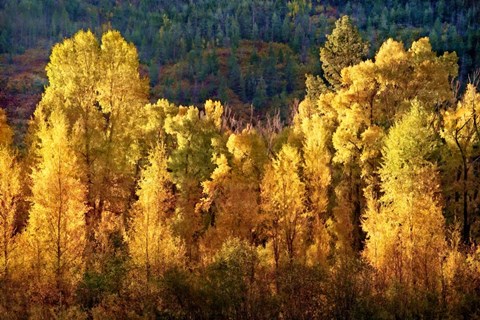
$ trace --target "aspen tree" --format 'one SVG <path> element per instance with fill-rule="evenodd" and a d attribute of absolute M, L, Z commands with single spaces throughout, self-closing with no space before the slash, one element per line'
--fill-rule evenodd
<path fill-rule="evenodd" d="M 208 227 L 214 225 L 215 216 L 210 214 L 205 216 L 198 214 L 196 207 L 202 197 L 202 188 L 201 183 L 209 178 L 215 167 L 212 158 L 213 154 L 225 149 L 225 142 L 222 133 L 221 135 L 223 107 L 220 103 L 209 100 L 205 104 L 205 112 L 200 112 L 198 108 L 192 106 L 188 107 L 179 107 L 178 114 L 167 116 L 164 127 L 166 134 L 172 138 L 176 146 L 169 157 L 168 165 L 172 172 L 172 179 L 178 190 L 175 227 L 182 236 L 186 243 L 187 255 L 192 262 L 200 259 L 200 238 Z"/>
<path fill-rule="evenodd" d="M 260 211 L 260 197 L 259 186 L 263 172 L 263 168 L 267 155 L 265 144 L 254 128 L 247 128 L 239 133 L 232 133 L 229 137 L 227 143 L 228 153 L 213 156 L 216 166 L 209 180 L 202 182 L 204 197 L 196 208 L 205 211 L 215 211 L 215 228 L 209 229 L 207 235 L 209 246 L 215 249 L 219 249 L 226 238 L 235 238 L 247 241 L 252 244 L 258 243 L 263 236 L 258 227 L 261 222 Z"/>
<path fill-rule="evenodd" d="M 304 137 L 302 149 L 303 153 L 303 174 L 305 178 L 305 183 L 309 214 L 313 220 L 312 241 L 314 245 L 311 249 L 315 251 L 317 258 L 321 261 L 325 262 L 329 250 L 330 240 L 325 228 L 325 224 L 328 219 L 329 191 L 332 178 L 331 165 L 331 154 L 329 148 L 331 144 L 331 131 L 325 120 L 321 118 L 317 113 L 309 118 L 304 119 L 302 125 L 303 137 Z"/>
<path fill-rule="evenodd" d="M 367 233 L 366 247 L 363 253 L 367 259 L 385 278 L 389 285 L 396 282 L 410 289 L 424 289 L 433 291 L 437 289 L 445 246 L 444 220 L 440 195 L 440 178 L 437 166 L 430 158 L 437 147 L 435 135 L 429 123 L 431 116 L 415 101 L 410 112 L 404 115 L 391 129 L 385 141 L 383 152 L 383 164 L 380 170 L 381 186 L 383 193 L 378 210 L 368 210 L 362 226 Z"/>
<path fill-rule="evenodd" d="M 6 114 L 4 110 L 0 108 L 0 145 L 10 145 L 12 142 L 13 135 L 13 131 L 10 127 L 7 122 L 7 118 Z"/>
<path fill-rule="evenodd" d="M 463 225 L 462 236 L 464 243 L 468 244 L 471 240 L 471 227 L 476 224 L 474 219 L 480 200 L 477 190 L 479 189 L 478 178 L 475 173 L 478 168 L 478 162 L 480 155 L 478 148 L 480 141 L 479 114 L 480 116 L 480 95 L 472 84 L 469 84 L 463 98 L 456 106 L 446 110 L 443 114 L 444 126 L 441 133 L 447 144 L 449 151 L 446 156 L 446 162 L 445 166 L 450 174 L 446 175 L 446 192 L 450 200 L 449 205 L 455 217 L 459 218 Z M 455 194 L 461 195 L 457 198 Z M 474 237 L 478 237 L 477 233 Z"/>
<path fill-rule="evenodd" d="M 94 259 L 92 255 L 95 248 L 95 230 L 102 219 L 103 212 L 111 212 L 122 215 L 126 214 L 132 206 L 135 196 L 135 184 L 140 171 L 139 159 L 146 153 L 144 149 L 146 142 L 143 134 L 148 123 L 144 116 L 144 107 L 147 102 L 148 88 L 147 81 L 139 76 L 138 54 L 133 44 L 127 43 L 117 31 L 108 31 L 103 35 L 100 44 L 91 31 L 79 31 L 73 36 L 54 46 L 46 69 L 49 83 L 37 109 L 47 117 L 55 110 L 61 110 L 66 114 L 69 138 L 72 142 L 72 147 L 75 153 L 77 164 L 81 172 L 81 181 L 86 185 L 88 210 L 86 214 L 88 239 L 88 260 Z"/>
<path fill-rule="evenodd" d="M 38 284 L 46 284 L 55 285 L 56 290 L 62 292 L 69 289 L 78 279 L 83 269 L 83 261 L 82 257 L 85 245 L 85 232 L 86 192 L 85 187 L 80 180 L 80 173 L 77 166 L 75 153 L 72 148 L 68 135 L 68 126 L 65 117 L 61 111 L 55 110 L 51 114 L 48 120 L 40 120 L 40 127 L 38 132 L 39 146 L 38 152 L 39 163 L 32 171 L 32 206 L 25 236 L 30 246 L 28 256 L 30 260 L 30 267 Z"/>
<path fill-rule="evenodd" d="M 271 227 L 271 235 L 274 253 L 275 263 L 277 269 L 281 257 L 285 252 L 289 261 L 293 262 L 297 253 L 305 220 L 305 185 L 300 179 L 300 173 L 301 159 L 298 150 L 287 144 L 283 146 L 278 155 L 267 169 L 261 185 L 261 191 L 263 211 L 268 215 Z"/>
<path fill-rule="evenodd" d="M 9 279 L 14 259 L 14 255 L 18 252 L 16 222 L 16 214 L 22 195 L 21 171 L 17 156 L 9 147 L 0 144 L 0 234 L 0 248 L 1 252 L 0 259 L 0 278 L 5 279 Z"/>
<path fill-rule="evenodd" d="M 353 211 L 349 214 L 352 220 L 354 234 L 353 239 L 355 249 L 361 249 L 364 235 L 360 228 L 360 219 L 367 206 L 381 196 L 378 173 L 380 162 L 380 148 L 386 132 L 396 120 L 409 110 L 411 100 L 416 99 L 430 111 L 438 110 L 441 106 L 449 103 L 454 96 L 449 82 L 458 72 L 456 53 L 445 53 L 439 57 L 432 50 L 428 38 L 422 38 L 412 44 L 410 50 L 405 50 L 402 43 L 389 39 L 380 48 L 373 61 L 368 60 L 342 70 L 342 88 L 332 95 L 330 105 L 336 110 L 338 125 L 332 137 L 335 153 L 333 161 L 343 173 L 345 183 L 337 182 L 338 186 L 348 184 L 347 188 L 342 187 L 346 197 L 352 204 Z"/>
<path fill-rule="evenodd" d="M 172 234 L 169 223 L 174 211 L 174 207 L 171 178 L 167 170 L 167 158 L 164 144 L 159 144 L 153 149 L 149 158 L 149 165 L 143 170 L 137 193 L 139 199 L 134 206 L 134 210 L 129 237 L 129 248 L 133 263 L 143 271 L 147 281 L 160 277 L 165 270 L 173 266 L 180 265 L 184 258 L 184 253 L 183 246 L 179 239 Z"/>

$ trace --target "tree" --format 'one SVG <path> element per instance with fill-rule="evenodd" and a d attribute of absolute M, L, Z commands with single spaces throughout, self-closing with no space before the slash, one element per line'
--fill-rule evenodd
<path fill-rule="evenodd" d="M 69 139 L 67 120 L 61 111 L 55 110 L 51 114 L 48 120 L 40 119 L 40 126 L 37 136 L 40 144 L 37 152 L 39 159 L 38 165 L 32 169 L 32 206 L 25 236 L 30 246 L 25 258 L 29 259 L 29 266 L 38 285 L 55 285 L 56 292 L 61 296 L 68 291 L 77 280 L 83 269 L 83 261 L 82 256 L 85 246 L 85 213 L 88 209 L 86 205 L 86 190 L 84 185 L 80 180 L 80 173 L 77 166 L 76 157 Z"/>
<path fill-rule="evenodd" d="M 297 76 L 296 64 L 290 53 L 289 52 L 286 56 L 285 60 L 284 73 L 284 79 L 286 84 L 285 89 L 287 93 L 291 93 L 295 89 Z"/>
<path fill-rule="evenodd" d="M 142 79 L 139 73 L 139 62 L 137 50 L 133 44 L 126 41 L 118 31 L 108 31 L 103 35 L 100 50 L 100 66 L 102 70 L 102 74 L 97 85 L 98 99 L 103 114 L 106 119 L 106 126 L 103 130 L 104 142 L 103 172 L 98 174 L 102 177 L 101 184 L 106 193 L 100 196 L 99 203 L 99 210 L 107 210 L 124 214 L 132 204 L 132 193 L 134 192 L 136 175 L 138 175 L 138 162 L 142 153 L 141 146 L 137 142 L 143 134 L 143 126 L 138 124 L 143 122 L 143 108 L 147 101 L 148 89 L 147 79 Z M 115 198 L 120 198 L 119 202 L 114 201 Z"/>
<path fill-rule="evenodd" d="M 478 162 L 480 155 L 478 148 L 480 141 L 479 129 L 480 99 L 480 95 L 476 90 L 475 85 L 469 84 L 462 100 L 458 102 L 457 106 L 446 110 L 443 115 L 444 123 L 444 127 L 441 133 L 444 138 L 450 151 L 446 156 L 446 168 L 451 174 L 445 176 L 449 181 L 445 183 L 451 206 L 455 217 L 459 217 L 463 223 L 462 237 L 465 244 L 469 244 L 471 239 L 471 226 L 474 222 L 475 213 L 478 209 L 478 205 L 480 200 L 476 191 L 479 186 L 477 182 L 478 178 L 475 172 L 478 168 Z"/>
<path fill-rule="evenodd" d="M 201 182 L 207 180 L 215 168 L 212 157 L 215 153 L 224 149 L 225 142 L 221 133 L 222 123 L 223 106 L 218 102 L 208 100 L 205 104 L 205 113 L 200 113 L 199 109 L 193 106 L 187 107 L 179 107 L 177 115 L 172 115 L 166 118 L 164 127 L 167 134 L 175 143 L 176 147 L 169 156 L 168 166 L 172 173 L 172 179 L 177 189 L 176 216 L 174 228 L 182 237 L 186 245 L 187 256 L 192 263 L 200 258 L 199 246 L 201 236 L 208 227 L 214 224 L 214 216 L 201 216 L 196 213 L 196 205 L 202 197 L 202 189 Z"/>
<path fill-rule="evenodd" d="M 7 118 L 6 114 L 4 110 L 0 108 L 0 145 L 5 145 L 7 146 L 11 144 L 13 140 L 13 131 L 10 127 L 7 122 Z"/>
<path fill-rule="evenodd" d="M 343 16 L 335 22 L 335 27 L 330 35 L 327 35 L 327 40 L 325 44 L 320 50 L 320 59 L 322 63 L 322 68 L 324 72 L 324 77 L 332 87 L 339 88 L 341 84 L 341 71 L 346 67 L 358 64 L 368 54 L 368 43 L 363 41 L 356 27 L 353 26 L 349 17 L 347 16 Z"/>
<path fill-rule="evenodd" d="M 230 55 L 227 61 L 228 71 L 228 84 L 231 89 L 238 95 L 242 97 L 241 91 L 241 86 L 242 76 L 240 66 L 236 57 L 236 51 L 232 50 Z"/>
<path fill-rule="evenodd" d="M 306 98 L 310 99 L 311 101 L 316 102 L 320 97 L 322 93 L 327 91 L 327 88 L 325 83 L 323 79 L 319 76 L 315 76 L 311 74 L 307 74 L 305 75 L 306 79 L 305 81 L 306 91 Z"/>
<path fill-rule="evenodd" d="M 236 238 L 252 244 L 259 244 L 265 236 L 259 226 L 261 222 L 260 207 L 260 195 L 259 186 L 263 172 L 263 167 L 267 159 L 267 155 L 265 143 L 255 129 L 247 128 L 239 133 L 233 133 L 228 137 L 227 146 L 228 152 L 214 155 L 215 168 L 209 180 L 202 182 L 204 196 L 197 206 L 197 210 L 210 213 L 214 218 L 214 228 L 209 229 L 205 235 L 208 248 L 213 251 L 219 249 L 226 238 Z"/>
<path fill-rule="evenodd" d="M 98 163 L 103 151 L 102 130 L 105 126 L 105 120 L 97 105 L 97 85 L 101 76 L 100 59 L 100 45 L 91 31 L 79 31 L 71 38 L 67 39 L 53 47 L 49 62 L 46 68 L 49 85 L 45 88 L 45 92 L 35 112 L 38 116 L 34 116 L 34 121 L 39 121 L 56 109 L 63 110 L 73 131 L 72 137 L 73 147 L 77 154 L 77 159 L 83 173 L 82 178 L 87 188 L 87 199 L 90 210 L 87 214 L 87 218 L 91 220 L 100 215 L 98 208 L 101 195 L 104 189 L 100 184 L 101 180 L 99 176 L 103 168 Z M 89 232 L 89 238 L 92 238 L 93 228 Z M 38 130 L 33 122 L 32 131 Z"/>
<path fill-rule="evenodd" d="M 18 252 L 16 242 L 17 234 L 16 215 L 22 196 L 21 170 L 17 157 L 11 149 L 7 146 L 0 145 L 0 178 L 0 248 L 1 252 L 0 263 L 0 272 L 2 280 L 8 280 L 10 276 L 10 270 L 12 269 L 13 255 Z"/>
<path fill-rule="evenodd" d="M 261 186 L 261 194 L 263 211 L 267 214 L 271 230 L 271 237 L 274 254 L 275 264 L 277 271 L 283 251 L 287 254 L 288 261 L 293 262 L 297 254 L 305 216 L 305 185 L 300 179 L 300 173 L 301 159 L 299 153 L 292 145 L 285 144 L 271 164 L 266 170 Z"/>
<path fill-rule="evenodd" d="M 325 263 L 328 252 L 329 244 L 329 238 L 326 232 L 325 223 L 328 218 L 329 191 L 332 178 L 331 166 L 331 154 L 329 148 L 331 140 L 331 131 L 327 122 L 322 119 L 318 114 L 314 114 L 309 118 L 303 119 L 302 125 L 303 137 L 304 137 L 302 149 L 303 153 L 303 173 L 305 180 L 306 193 L 308 201 L 308 207 L 309 213 L 313 222 L 311 241 L 314 245 L 312 249 L 316 251 L 316 258 Z"/>
<path fill-rule="evenodd" d="M 138 55 L 134 45 L 125 41 L 117 31 L 109 31 L 104 34 L 100 45 L 91 31 L 80 31 L 72 37 L 54 46 L 47 69 L 48 85 L 37 109 L 47 117 L 55 110 L 61 110 L 66 114 L 71 137 L 78 165 L 81 169 L 81 179 L 87 188 L 87 198 L 89 210 L 86 214 L 90 252 L 94 247 L 94 228 L 101 220 L 101 216 L 104 211 L 126 214 L 132 205 L 135 192 L 135 182 L 140 171 L 138 162 L 142 154 L 143 146 L 138 142 L 142 140 L 146 120 L 143 116 L 143 108 L 147 101 L 148 87 L 146 80 L 140 77 Z"/>
<path fill-rule="evenodd" d="M 255 90 L 255 95 L 254 93 L 252 104 L 259 110 L 260 110 L 266 106 L 267 94 L 267 86 L 265 80 L 261 76 L 258 80 Z"/>
<path fill-rule="evenodd" d="M 388 285 L 398 284 L 405 290 L 407 303 L 411 303 L 414 291 L 436 293 L 439 289 L 443 255 L 446 248 L 443 216 L 440 195 L 440 177 L 437 166 L 432 157 L 438 145 L 435 134 L 430 124 L 432 113 L 428 113 L 418 102 L 414 102 L 410 111 L 403 116 L 389 131 L 383 151 L 383 164 L 380 170 L 381 186 L 383 194 L 377 205 L 371 206 L 365 215 L 362 226 L 367 233 L 366 246 L 363 254 L 376 269 Z M 400 315 L 404 312 L 411 312 L 415 314 L 418 310 L 408 310 L 408 304 L 396 312 Z"/>
<path fill-rule="evenodd" d="M 167 170 L 167 158 L 164 144 L 159 144 L 153 149 L 149 158 L 149 165 L 143 170 L 137 193 L 138 197 L 138 201 L 136 202 L 129 237 L 129 247 L 132 260 L 135 266 L 144 271 L 142 278 L 148 282 L 153 279 L 158 279 L 163 273 L 167 269 L 173 266 L 180 265 L 184 257 L 183 247 L 179 240 L 173 235 L 168 222 L 172 217 L 174 212 L 172 186 L 170 175 Z"/>
<path fill-rule="evenodd" d="M 368 60 L 342 70 L 342 87 L 334 93 L 323 93 L 319 100 L 319 108 L 325 114 L 336 114 L 337 125 L 332 137 L 333 146 L 336 150 L 333 160 L 342 170 L 342 178 L 347 184 L 346 188 L 342 187 L 353 211 L 347 216 L 351 217 L 354 230 L 353 240 L 357 249 L 361 249 L 364 235 L 360 227 L 360 217 L 370 199 L 378 199 L 380 192 L 378 169 L 380 165 L 382 140 L 388 130 L 397 118 L 408 110 L 410 101 L 416 99 L 430 111 L 436 112 L 453 99 L 453 93 L 449 81 L 457 74 L 456 53 L 445 53 L 439 57 L 433 52 L 427 37 L 412 43 L 411 48 L 406 52 L 402 43 L 391 40 L 387 40 L 378 51 L 374 61 Z M 338 182 L 339 187 L 344 183 Z"/>

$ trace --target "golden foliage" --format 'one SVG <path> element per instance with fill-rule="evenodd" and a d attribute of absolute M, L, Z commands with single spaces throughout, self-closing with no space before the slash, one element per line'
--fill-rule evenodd
<path fill-rule="evenodd" d="M 7 118 L 6 114 L 4 110 L 0 108 L 0 145 L 7 145 L 7 146 L 11 144 L 13 140 L 13 131 L 10 127 L 7 122 Z"/>
<path fill-rule="evenodd" d="M 0 234 L 0 248 L 1 252 L 0 261 L 0 274 L 2 279 L 8 279 L 10 275 L 10 271 L 14 266 L 18 247 L 16 242 L 17 234 L 16 216 L 19 204 L 23 194 L 21 179 L 21 168 L 16 154 L 7 146 L 0 145 Z"/>
<path fill-rule="evenodd" d="M 167 158 L 165 152 L 164 145 L 160 144 L 153 149 L 149 159 L 149 165 L 144 169 L 137 193 L 138 199 L 134 209 L 130 232 L 129 231 L 128 242 L 133 264 L 140 270 L 144 270 L 145 280 L 158 278 L 169 268 L 176 266 L 182 266 L 185 255 L 183 245 L 179 239 L 173 235 L 169 222 L 174 208 L 171 179 L 167 169 Z"/>
<path fill-rule="evenodd" d="M 58 291 L 75 283 L 81 274 L 84 262 L 82 256 L 85 245 L 85 213 L 87 212 L 85 187 L 80 181 L 80 173 L 76 164 L 76 157 L 68 137 L 68 129 L 65 117 L 60 110 L 54 110 L 47 121 L 41 120 L 38 135 L 40 143 L 38 151 L 39 161 L 38 166 L 34 168 L 31 176 L 32 182 L 32 206 L 25 236 L 29 244 L 28 253 L 28 266 L 38 284 L 55 283 Z"/>

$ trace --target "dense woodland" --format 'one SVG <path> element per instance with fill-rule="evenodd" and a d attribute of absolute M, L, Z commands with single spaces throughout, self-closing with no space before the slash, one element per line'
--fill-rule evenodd
<path fill-rule="evenodd" d="M 397 41 L 389 38 L 377 46 L 346 16 L 341 16 L 323 40 L 313 37 L 318 31 L 304 32 L 305 38 L 299 47 L 287 43 L 267 44 L 263 49 L 285 55 L 287 48 L 301 62 L 303 44 L 309 51 L 317 41 L 323 42 L 315 51 L 319 70 L 289 81 L 304 82 L 305 96 L 288 109 L 259 117 L 251 107 L 238 114 L 225 102 L 207 99 L 203 104 L 183 106 L 164 98 L 151 102 L 152 82 L 141 70 L 143 55 L 161 63 L 175 59 L 162 53 L 172 46 L 162 42 L 149 54 L 109 27 L 100 35 L 83 29 L 53 46 L 46 69 L 47 82 L 22 143 L 14 142 L 16 128 L 4 110 L 0 108 L 0 319 L 480 319 L 480 182 L 479 71 L 458 81 L 465 56 L 474 57 L 479 51 L 435 52 L 435 36 Z M 300 1 L 290 2 L 283 12 L 280 2 L 258 2 L 258 7 L 239 3 L 230 5 L 249 10 L 270 4 L 281 20 L 303 21 L 318 5 Z M 70 6 L 63 19 L 39 29 L 40 37 L 52 38 L 82 26 L 68 19 Z M 98 26 L 113 3 L 65 2 L 65 8 L 77 3 L 75 17 L 94 17 L 80 10 L 98 8 Z M 113 8 L 126 8 L 125 19 L 135 14 L 154 15 L 154 4 L 141 1 L 130 6 L 118 0 Z M 269 15 L 262 11 L 258 16 L 258 38 L 247 40 L 241 35 L 236 53 L 246 50 L 242 45 L 254 40 L 270 41 L 264 22 Z M 473 2 L 470 7 L 447 7 L 445 16 L 478 11 Z M 15 51 L 34 44 L 33 37 L 2 48 Z M 266 77 L 251 88 L 264 87 L 267 108 L 271 78 Z M 338 6 L 357 14 L 362 6 L 347 3 Z M 189 6 L 179 4 L 170 8 L 180 17 Z M 180 28 L 187 47 L 188 33 L 205 28 Z M 434 6 L 428 0 L 415 5 L 437 10 L 441 1 Z M 203 47 L 215 50 L 229 46 L 221 42 Z M 258 64 L 278 55 L 258 55 Z M 29 30 L 29 20 L 14 30 Z M 231 19 L 240 25 L 245 13 Z M 236 70 L 232 58 L 226 71 Z M 2 10 L 16 8 L 7 1 Z M 182 20 L 170 18 L 172 28 Z M 221 9 L 203 19 L 210 21 Z M 225 35 L 217 41 L 234 41 Z M 51 17 L 57 10 L 43 12 Z M 220 29 L 227 25 L 211 24 Z"/>
<path fill-rule="evenodd" d="M 366 57 L 373 58 L 383 42 L 390 38 L 403 42 L 407 48 L 420 37 L 429 36 L 434 52 L 455 51 L 459 58 L 459 78 L 464 86 L 470 73 L 480 67 L 480 7 L 477 0 L 403 0 L 399 1 L 371 0 L 366 1 L 324 0 L 260 0 L 223 1 L 213 0 L 191 1 L 139 0 L 131 1 L 96 0 L 0 0 L 0 55 L 0 68 L 5 69 L 0 74 L 0 85 L 6 92 L 0 92 L 0 105 L 6 108 L 11 119 L 25 132 L 27 127 L 25 120 L 29 118 L 40 98 L 47 81 L 44 71 L 52 45 L 74 35 L 79 29 L 90 29 L 100 38 L 103 32 L 112 28 L 120 31 L 127 41 L 134 43 L 138 49 L 143 75 L 148 74 L 151 84 L 151 102 L 163 97 L 176 104 L 201 106 L 208 99 L 215 99 L 230 107 L 236 114 L 248 118 L 251 104 L 256 115 L 272 114 L 279 109 L 283 120 L 287 119 L 289 106 L 303 99 L 305 90 L 305 74 L 322 75 L 322 71 L 318 56 L 318 50 L 334 27 L 334 22 L 342 15 L 350 15 L 369 45 Z"/>

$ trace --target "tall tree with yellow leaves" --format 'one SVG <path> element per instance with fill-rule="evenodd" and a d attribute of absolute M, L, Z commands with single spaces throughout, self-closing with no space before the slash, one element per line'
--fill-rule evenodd
<path fill-rule="evenodd" d="M 37 109 L 48 117 L 54 110 L 63 110 L 67 117 L 67 123 L 78 165 L 81 170 L 81 179 L 87 188 L 87 199 L 89 210 L 87 214 L 87 227 L 90 251 L 94 248 L 95 228 L 101 220 L 102 213 L 107 211 L 125 215 L 130 208 L 135 197 L 135 184 L 140 172 L 139 158 L 146 153 L 143 135 L 147 121 L 144 116 L 143 107 L 147 103 L 148 87 L 147 82 L 139 76 L 138 54 L 133 44 L 127 43 L 117 31 L 109 31 L 104 34 L 100 44 L 91 31 L 79 31 L 72 37 L 54 46 L 47 69 L 49 83 Z"/>
<path fill-rule="evenodd" d="M 28 268 L 33 274 L 35 281 L 38 285 L 51 285 L 60 293 L 67 292 L 78 279 L 83 269 L 83 252 L 85 248 L 85 232 L 86 192 L 84 184 L 80 180 L 80 173 L 77 166 L 76 157 L 69 139 L 67 121 L 61 111 L 55 110 L 51 114 L 48 120 L 40 119 L 40 126 L 37 135 L 39 142 L 39 147 L 37 151 L 39 159 L 38 165 L 32 169 L 32 206 L 25 236 L 29 246 L 26 258 L 29 262 Z"/>
<path fill-rule="evenodd" d="M 446 165 L 448 172 L 453 173 L 446 176 L 446 191 L 449 201 L 449 206 L 455 217 L 462 221 L 463 228 L 462 233 L 462 238 L 465 244 L 469 244 L 471 240 L 471 227 L 476 222 L 474 219 L 480 202 L 480 198 L 477 191 L 480 186 L 478 181 L 478 177 L 474 172 L 479 169 L 480 152 L 478 149 L 480 141 L 480 129 L 479 125 L 480 105 L 480 95 L 476 90 L 475 85 L 469 84 L 462 100 L 458 102 L 457 107 L 449 109 L 443 113 L 444 126 L 442 134 L 450 151 L 446 157 Z M 474 236 L 478 237 L 479 233 Z"/>
<path fill-rule="evenodd" d="M 174 196 L 172 190 L 173 183 L 167 168 L 167 157 L 164 144 L 159 144 L 153 149 L 149 159 L 149 164 L 143 171 L 137 194 L 139 198 L 135 205 L 128 242 L 131 256 L 135 266 L 142 270 L 143 277 L 147 282 L 153 279 L 158 279 L 164 271 L 171 267 L 181 265 L 185 257 L 183 245 L 172 233 L 170 222 L 174 212 Z"/>
<path fill-rule="evenodd" d="M 7 122 L 7 118 L 3 109 L 0 109 L 0 168 L 2 168 L 0 171 L 0 236 L 1 252 L 2 254 L 0 259 L 1 265 L 2 278 L 6 280 L 9 276 L 9 271 L 11 256 L 14 246 L 15 224 L 15 216 L 17 208 L 21 195 L 20 170 L 17 158 L 10 147 L 12 140 L 13 132 Z"/>
<path fill-rule="evenodd" d="M 360 226 L 360 218 L 368 204 L 381 196 L 378 173 L 381 156 L 380 151 L 384 134 L 396 120 L 409 109 L 410 101 L 416 99 L 429 110 L 434 111 L 451 102 L 454 96 L 449 82 L 458 72 L 456 53 L 445 53 L 439 57 L 432 50 L 428 38 L 422 38 L 412 44 L 411 48 L 407 51 L 400 42 L 389 39 L 379 49 L 374 61 L 368 60 L 342 70 L 342 87 L 335 94 L 325 93 L 319 99 L 320 108 L 327 110 L 333 108 L 337 115 L 337 126 L 332 138 L 333 145 L 336 151 L 333 160 L 343 173 L 343 178 L 337 184 L 352 210 L 345 216 L 350 216 L 354 231 L 353 240 L 355 249 L 361 249 L 363 236 Z M 326 101 L 325 97 L 330 97 L 330 101 Z"/>
<path fill-rule="evenodd" d="M 107 210 L 118 213 L 125 213 L 133 203 L 133 196 L 135 192 L 135 184 L 140 171 L 138 162 L 143 153 L 142 147 L 139 143 L 144 133 L 144 107 L 147 102 L 148 90 L 148 81 L 140 77 L 138 53 L 134 45 L 126 41 L 118 31 L 108 31 L 102 36 L 100 49 L 99 66 L 102 71 L 96 88 L 98 93 L 97 98 L 107 125 L 102 129 L 103 146 L 101 162 L 102 170 L 99 174 L 103 192 L 98 201 L 98 211 Z"/>
<path fill-rule="evenodd" d="M 141 136 L 142 110 L 147 101 L 148 87 L 145 80 L 141 79 L 138 71 L 139 65 L 137 51 L 133 45 L 126 42 L 117 31 L 108 31 L 103 35 L 101 45 L 90 31 L 80 31 L 71 38 L 65 40 L 53 48 L 47 70 L 49 84 L 40 103 L 47 115 L 51 110 L 59 108 L 65 111 L 70 124 L 74 129 L 73 137 L 80 164 L 86 168 L 86 179 L 91 207 L 101 211 L 105 206 L 105 191 L 112 188 L 105 188 L 105 178 L 110 185 L 117 178 L 111 170 L 126 170 L 130 173 L 135 170 L 132 165 L 138 157 L 137 139 Z"/>
<path fill-rule="evenodd" d="M 228 152 L 214 156 L 215 168 L 209 180 L 202 182 L 204 197 L 196 208 L 205 211 L 214 211 L 215 219 L 214 228 L 209 229 L 206 235 L 210 249 L 219 250 L 226 238 L 235 238 L 247 241 L 251 244 L 258 244 L 264 237 L 259 227 L 260 223 L 260 192 L 259 187 L 263 173 L 263 167 L 267 159 L 267 153 L 265 143 L 254 128 L 246 128 L 242 132 L 230 134 L 227 143 Z"/>
<path fill-rule="evenodd" d="M 302 147 L 303 163 L 303 173 L 305 184 L 308 210 L 312 224 L 312 233 L 309 237 L 312 245 L 309 250 L 316 258 L 310 257 L 312 259 L 325 262 L 329 251 L 330 241 L 329 237 L 326 231 L 325 224 L 329 218 L 328 209 L 331 183 L 332 179 L 331 160 L 331 139 L 332 129 L 328 123 L 328 119 L 319 115 L 317 110 L 313 115 L 301 119 L 301 128 L 303 139 Z"/>
<path fill-rule="evenodd" d="M 362 227 L 367 233 L 366 246 L 363 254 L 379 273 L 380 279 L 384 279 L 388 286 L 399 285 L 405 290 L 407 302 L 416 291 L 434 293 L 438 292 L 440 285 L 442 262 L 446 248 L 444 222 L 440 192 L 440 178 L 437 166 L 432 158 L 438 143 L 431 125 L 432 114 L 425 111 L 417 101 L 412 107 L 389 131 L 383 151 L 383 164 L 380 170 L 381 186 L 383 194 L 377 207 L 366 212 Z M 402 312 L 417 312 L 408 310 L 408 303 Z"/>
<path fill-rule="evenodd" d="M 0 278 L 5 280 L 9 279 L 14 254 L 17 249 L 16 241 L 17 233 L 15 220 L 18 207 L 22 198 L 22 194 L 21 171 L 17 156 L 9 147 L 0 144 L 0 234 L 0 248 L 1 252 L 0 261 Z"/>
<path fill-rule="evenodd" d="M 301 160 L 299 153 L 292 145 L 285 144 L 267 169 L 261 185 L 261 191 L 263 211 L 267 214 L 271 230 L 271 240 L 274 253 L 275 265 L 277 269 L 281 258 L 285 252 L 289 262 L 293 262 L 298 252 L 301 235 L 304 228 L 306 210 L 305 205 L 305 184 L 300 180 Z"/>

